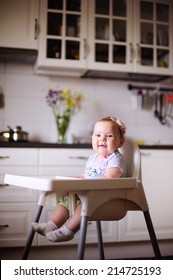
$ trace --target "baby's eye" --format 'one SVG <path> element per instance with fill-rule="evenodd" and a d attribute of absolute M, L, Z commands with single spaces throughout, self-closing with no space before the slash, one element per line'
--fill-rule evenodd
<path fill-rule="evenodd" d="M 114 136 L 111 134 L 109 134 L 105 137 L 110 138 Z"/>
<path fill-rule="evenodd" d="M 100 137 L 100 134 L 95 134 L 96 137 Z"/>

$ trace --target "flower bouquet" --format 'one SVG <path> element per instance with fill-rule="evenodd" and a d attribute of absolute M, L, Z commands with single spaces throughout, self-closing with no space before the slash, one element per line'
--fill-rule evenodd
<path fill-rule="evenodd" d="M 79 89 L 73 91 L 69 88 L 64 89 L 58 88 L 60 89 L 53 89 L 49 84 L 48 89 L 48 93 L 46 96 L 46 101 L 48 105 L 48 106 L 52 107 L 56 122 L 58 133 L 58 142 L 62 143 L 66 142 L 66 138 L 65 138 L 67 130 L 69 126 L 71 119 L 74 114 L 78 112 L 81 107 L 81 102 L 82 104 L 83 97 Z"/>

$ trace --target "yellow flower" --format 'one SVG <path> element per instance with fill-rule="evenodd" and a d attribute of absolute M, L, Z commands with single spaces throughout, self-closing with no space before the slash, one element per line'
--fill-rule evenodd
<path fill-rule="evenodd" d="M 70 99 L 66 100 L 66 103 L 69 108 L 75 107 L 76 103 L 77 103 L 75 99 Z"/>
<path fill-rule="evenodd" d="M 68 88 L 63 92 L 64 97 L 69 98 L 71 94 L 71 90 L 72 89 Z"/>

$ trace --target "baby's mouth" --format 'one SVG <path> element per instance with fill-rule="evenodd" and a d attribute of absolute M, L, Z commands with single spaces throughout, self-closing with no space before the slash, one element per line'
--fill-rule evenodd
<path fill-rule="evenodd" d="M 100 144 L 99 147 L 101 147 L 106 148 L 107 146 L 103 144 Z"/>

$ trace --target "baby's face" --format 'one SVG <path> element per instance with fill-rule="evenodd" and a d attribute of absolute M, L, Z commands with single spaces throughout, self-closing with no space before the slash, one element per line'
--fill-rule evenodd
<path fill-rule="evenodd" d="M 108 121 L 100 121 L 95 124 L 95 125 L 92 137 L 92 142 L 93 150 L 98 153 L 102 156 L 104 157 L 109 155 L 115 151 L 122 145 L 119 128 L 118 125 Z"/>

